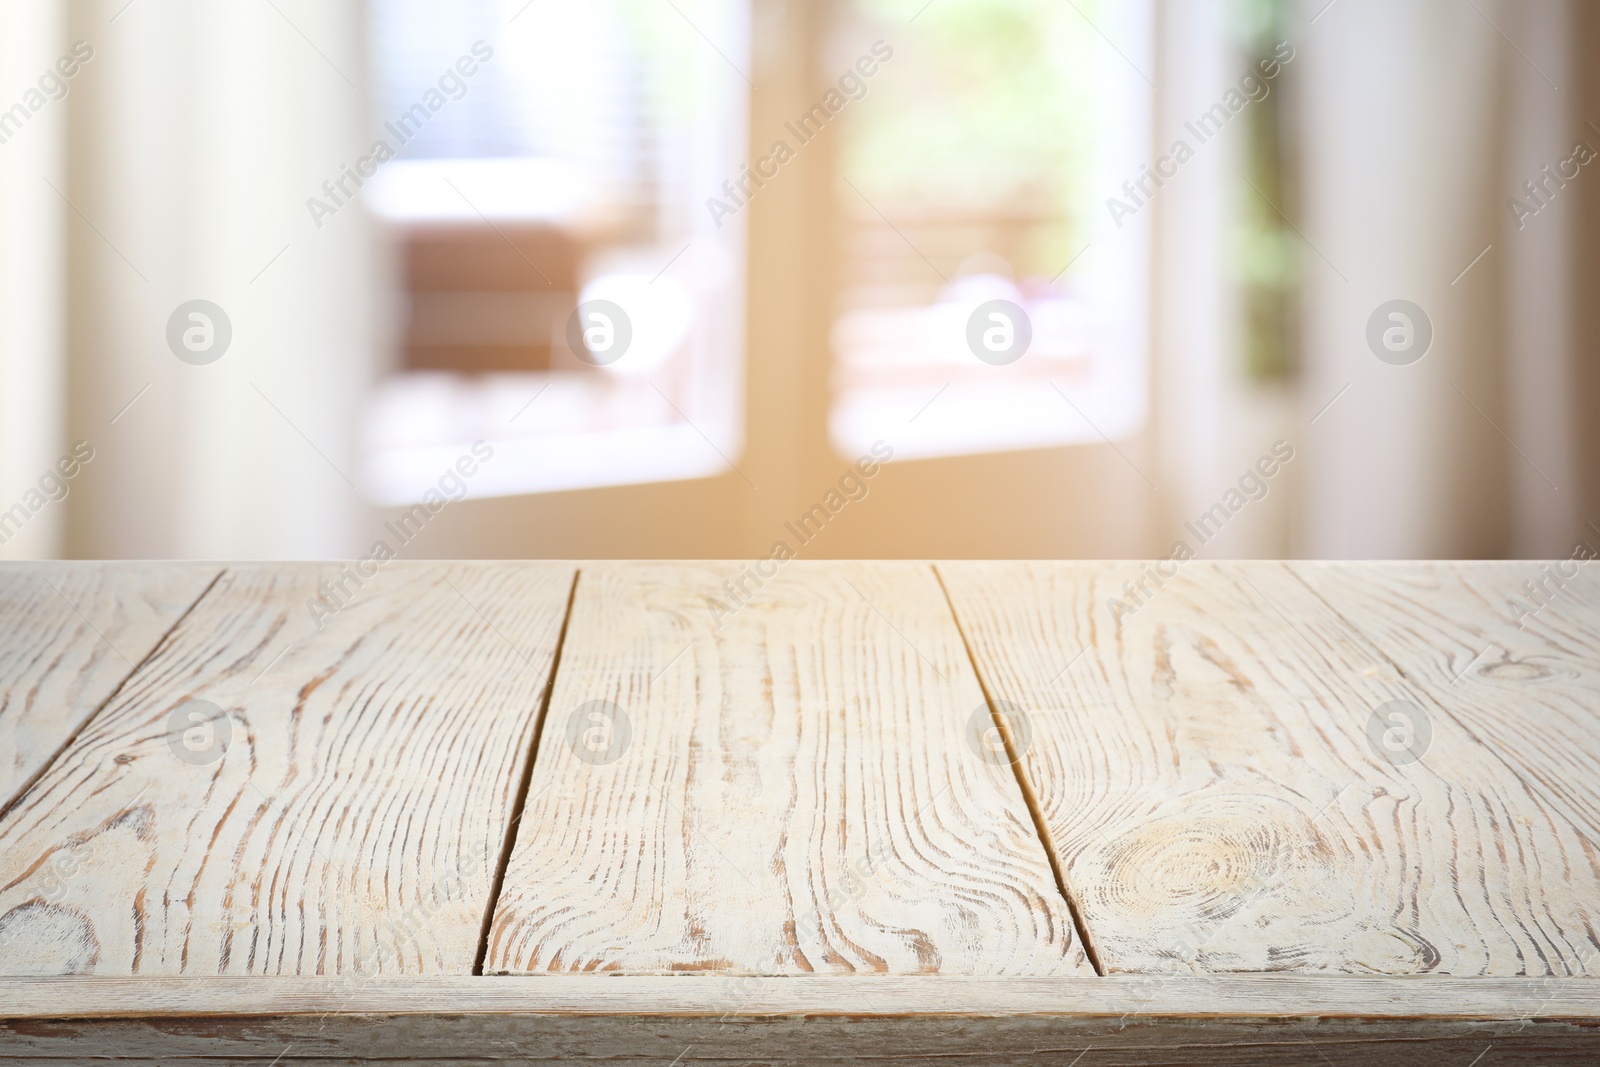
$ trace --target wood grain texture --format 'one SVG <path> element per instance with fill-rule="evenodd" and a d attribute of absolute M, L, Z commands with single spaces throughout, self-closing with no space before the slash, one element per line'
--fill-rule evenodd
<path fill-rule="evenodd" d="M 0 813 L 8 806 L 156 646 L 220 572 L 219 567 L 193 564 L 0 563 L 0 678 Z"/>
<path fill-rule="evenodd" d="M 1387 563 L 1350 568 L 1331 564 L 1292 563 L 1288 569 L 1345 621 L 1354 633 L 1404 670 L 1408 682 L 1425 692 L 1452 720 L 1493 751 L 1554 809 L 1564 814 L 1600 851 L 1600 565 L 1567 559 L 1555 562 Z"/>
<path fill-rule="evenodd" d="M 534 564 L 422 565 L 394 562 L 355 582 L 331 564 L 232 568 L 0 825 L 0 971 L 9 974 L 86 973 L 136 975 L 467 973 L 472 969 L 509 814 L 525 761 L 574 574 L 570 566 Z M 343 582 L 343 609 L 329 617 L 309 607 L 321 581 Z M 186 719 L 194 699 L 212 702 L 226 715 L 209 728 Z"/>
<path fill-rule="evenodd" d="M 747 606 L 719 619 L 709 599 L 734 607 L 723 584 L 751 570 L 733 565 L 615 565 L 584 567 L 524 817 L 490 933 L 489 972 L 605 972 L 1052 974 L 1088 973 L 1070 919 L 1010 765 L 982 757 L 967 735 L 975 713 L 988 725 L 986 705 L 935 577 L 927 565 L 790 563 L 748 596 Z M 622 712 L 598 710 L 594 701 L 609 701 Z"/>
<path fill-rule="evenodd" d="M 1392 646 L 1380 652 L 1282 565 L 1192 562 L 1156 583 L 1139 564 L 939 564 L 990 693 L 1018 704 L 1032 731 L 1023 766 L 1101 962 L 1110 972 L 1320 971 L 1346 973 L 1493 975 L 1600 975 L 1600 856 L 1583 832 L 1411 681 L 1420 667 Z M 1394 699 L 1425 707 L 1433 727 L 1426 758 L 1410 762 L 1368 734 L 1373 713 Z M 1329 578 L 1363 572 L 1351 563 Z M 1146 595 L 1128 595 L 1143 576 Z"/>
<path fill-rule="evenodd" d="M 752 978 L 557 975 L 534 978 L 417 976 L 353 980 L 285 977 L 0 980 L 0 1062 L 252 1063 L 396 1063 L 719 1062 L 723 1063 L 1068 1064 L 1088 1048 L 1081 1065 L 1407 1064 L 1467 1067 L 1492 1044 L 1484 1065 L 1592 1064 L 1600 1053 L 1600 981 L 1564 979 L 1476 979 L 1327 976 L 1086 977 L 830 976 Z"/>

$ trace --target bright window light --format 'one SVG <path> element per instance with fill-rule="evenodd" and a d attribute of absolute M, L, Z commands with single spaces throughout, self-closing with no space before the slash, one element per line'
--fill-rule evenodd
<path fill-rule="evenodd" d="M 365 477 L 370 496 L 385 505 L 414 501 L 435 482 L 438 468 L 479 439 L 494 442 L 495 457 L 474 482 L 474 493 L 511 494 L 710 476 L 725 470 L 742 445 L 744 230 L 739 218 L 717 227 L 704 208 L 705 194 L 744 160 L 749 88 L 723 57 L 747 58 L 748 0 L 679 0 L 676 6 L 630 0 L 528 5 L 525 0 L 481 0 L 452 6 L 413 0 L 374 0 L 371 6 L 376 134 L 395 149 L 393 157 L 361 162 L 363 203 L 387 227 L 397 253 L 396 366 L 377 386 L 367 416 Z"/>
<path fill-rule="evenodd" d="M 838 194 L 842 227 L 842 283 L 833 334 L 834 394 L 829 430 L 839 453 L 854 456 L 879 438 L 894 441 L 897 456 L 910 458 L 1036 448 L 1126 437 L 1145 419 L 1150 212 L 1111 219 L 1105 201 L 1148 160 L 1151 124 L 1151 9 L 1147 1 L 1060 3 L 1056 0 L 938 0 L 908 24 L 893 0 L 852 0 L 836 41 L 834 67 L 844 71 L 872 40 L 886 40 L 894 51 L 841 122 Z"/>

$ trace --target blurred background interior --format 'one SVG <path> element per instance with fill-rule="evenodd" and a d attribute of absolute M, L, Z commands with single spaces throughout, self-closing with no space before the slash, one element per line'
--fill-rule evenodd
<path fill-rule="evenodd" d="M 381 538 L 410 557 L 751 557 L 783 539 L 812 557 L 1148 557 L 1179 542 L 1214 557 L 1563 557 L 1600 542 L 1599 167 L 1586 165 L 1600 146 L 1600 11 L 1582 0 L 463 0 L 3 0 L 0 35 L 0 557 L 361 557 Z M 990 299 L 1025 308 L 1032 335 L 1020 360 L 977 359 L 967 324 Z M 1369 340 L 1373 317 L 1416 347 L 1403 359 Z M 624 310 L 625 322 L 574 317 L 591 300 Z M 873 448 L 893 456 L 867 477 L 845 476 Z M 1421 309 L 1418 322 L 1376 313 L 1397 299 Z M 803 548 L 787 526 L 822 505 Z M 211 301 L 226 320 L 188 318 L 191 300 Z"/>

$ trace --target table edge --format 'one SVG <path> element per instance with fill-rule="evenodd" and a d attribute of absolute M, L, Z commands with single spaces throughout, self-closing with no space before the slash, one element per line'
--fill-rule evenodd
<path fill-rule="evenodd" d="M 1496 978 L 1278 975 L 1057 977 L 895 976 L 736 977 L 699 974 L 679 976 L 438 976 L 354 978 L 290 976 L 172 977 L 0 977 L 0 1022 L 79 1018 L 214 1016 L 264 1017 L 319 1013 L 437 1016 L 479 1015 L 846 1016 L 850 1017 L 943 1016 L 982 1018 L 1039 1016 L 1094 1017 L 1157 1016 L 1225 1019 L 1275 1017 L 1378 1019 L 1558 1019 L 1600 1021 L 1600 978 Z"/>

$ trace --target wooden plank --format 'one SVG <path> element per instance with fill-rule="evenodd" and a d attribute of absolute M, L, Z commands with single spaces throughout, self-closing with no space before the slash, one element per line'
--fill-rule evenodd
<path fill-rule="evenodd" d="M 1381 655 L 1392 661 L 1455 722 L 1496 753 L 1529 786 L 1600 848 L 1600 568 L 1575 560 L 1536 562 L 1371 564 L 1356 568 L 1316 563 L 1289 564 L 1289 569 Z"/>
<path fill-rule="evenodd" d="M 1368 731 L 1375 712 L 1397 699 L 1433 704 L 1406 676 L 1412 669 L 1378 652 L 1281 565 L 1190 562 L 1151 579 L 1149 564 L 940 564 L 939 568 L 990 693 L 1021 708 L 1033 741 L 1022 762 L 1093 947 L 1108 972 L 1322 971 L 1352 973 L 1491 975 L 1600 975 L 1600 854 L 1574 826 L 1448 716 L 1434 713 L 1428 759 L 1399 758 Z"/>
<path fill-rule="evenodd" d="M 1090 1046 L 1082 1064 L 1450 1064 L 1465 1067 L 1493 1044 L 1482 1064 L 1591 1064 L 1600 1053 L 1600 983 L 1591 980 L 1406 978 L 1348 976 L 1062 977 L 869 976 L 789 978 L 554 975 L 530 978 L 417 976 L 355 980 L 265 977 L 210 979 L 0 979 L 0 1062 L 179 1062 L 210 1056 L 210 1063 L 419 1062 L 553 1063 L 585 1060 L 639 1063 L 706 1062 L 1066 1064 Z"/>
<path fill-rule="evenodd" d="M 1600 1020 L 1600 983 L 1591 979 L 1248 973 L 1215 975 L 1003 976 L 921 975 L 813 975 L 800 982 L 789 976 L 722 976 L 541 975 L 535 982 L 523 976 L 397 975 L 351 976 L 98 976 L 0 977 L 0 1020 L 24 1023 L 55 1019 L 318 1016 L 339 1010 L 358 1015 L 437 1017 L 508 1014 L 705 1016 L 799 1015 L 964 1017 L 1041 1016 L 1119 1017 L 1131 1013 L 1196 1018 L 1507 1019 Z"/>
<path fill-rule="evenodd" d="M 281 565 L 232 569 L 0 825 L 0 973 L 83 973 L 137 975 L 469 973 L 473 967 L 514 795 L 520 783 L 574 573 L 570 566 L 530 564 Z"/>
<path fill-rule="evenodd" d="M 1308 1026 L 1289 1020 L 1260 1025 L 1196 1025 L 1190 1020 L 1162 1020 L 1114 1029 L 1099 1025 L 1075 1027 L 1057 1022 L 979 1020 L 970 1025 L 925 1027 L 920 1020 L 860 1023 L 826 1020 L 709 1023 L 672 1020 L 651 1031 L 679 1049 L 675 1055 L 646 1058 L 633 1054 L 645 1021 L 604 1018 L 567 1022 L 503 1019 L 456 1038 L 460 1051 L 441 1057 L 302 1056 L 294 1039 L 276 1046 L 277 1054 L 176 1057 L 167 1052 L 170 1031 L 123 1024 L 74 1027 L 86 1052 L 79 1057 L 41 1059 L 0 1057 L 0 1064 L 49 1064 L 60 1067 L 272 1067 L 352 1067 L 359 1064 L 446 1067 L 499 1064 L 536 1065 L 611 1063 L 647 1067 L 678 1064 L 810 1064 L 845 1065 L 863 1062 L 838 1051 L 856 1045 L 871 1053 L 873 1065 L 916 1067 L 955 1062 L 963 1067 L 1068 1067 L 1079 1056 L 1082 1067 L 1338 1067 L 1371 1067 L 1372 1063 L 1414 1067 L 1591 1067 L 1597 1048 L 1592 1035 L 1576 1024 L 1434 1024 L 1426 1021 L 1377 1027 L 1361 1022 Z M 362 1034 L 388 1033 L 388 1019 L 361 1019 Z M 329 1028 L 346 1033 L 355 1028 L 350 1017 L 338 1016 Z M 416 1030 L 409 1020 L 394 1031 L 402 1040 Z M 259 1051 L 269 1044 L 264 1039 L 250 1046 Z"/>
<path fill-rule="evenodd" d="M 0 630 L 6 637 L 0 643 L 0 814 L 5 811 L 189 609 L 221 570 L 215 566 L 183 564 L 0 563 Z"/>
<path fill-rule="evenodd" d="M 1088 967 L 1010 765 L 981 751 L 968 729 L 990 727 L 987 708 L 936 580 L 927 565 L 790 562 L 774 577 L 751 580 L 749 564 L 613 565 L 584 568 L 527 805 L 491 931 L 487 970 L 502 973 L 594 971 L 648 974 L 699 971 L 746 974 L 864 973 L 1083 974 Z M 744 579 L 747 605 L 726 615 L 735 606 L 724 584 Z"/>

